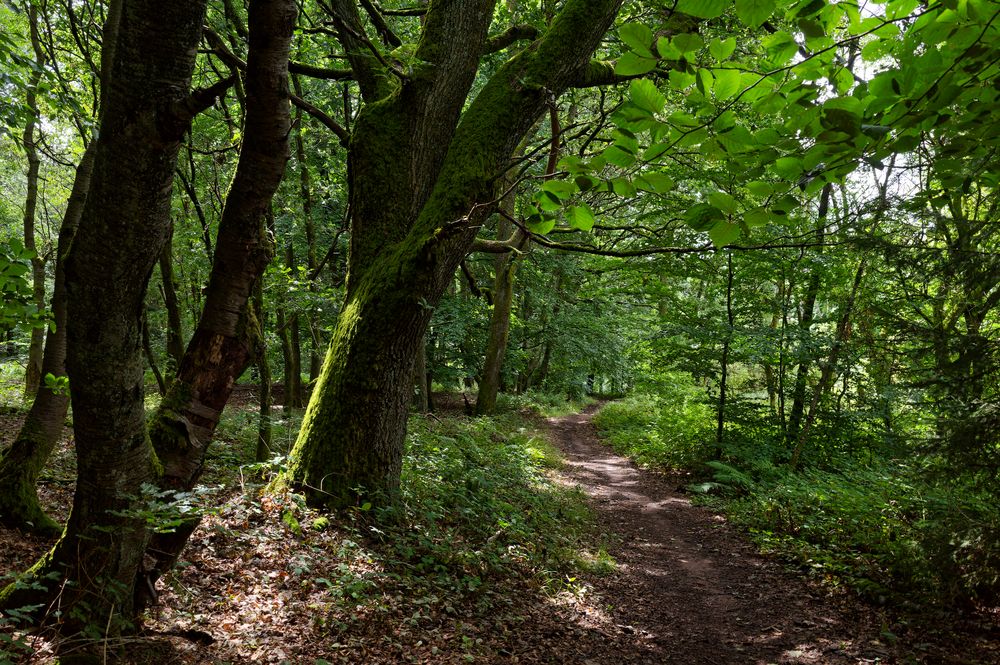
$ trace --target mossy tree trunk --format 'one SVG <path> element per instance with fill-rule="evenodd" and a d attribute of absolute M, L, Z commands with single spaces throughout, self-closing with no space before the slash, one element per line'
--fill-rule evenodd
<path fill-rule="evenodd" d="M 216 98 L 215 90 L 190 92 L 190 83 L 205 10 L 205 1 L 168 4 L 146 0 L 122 3 L 120 25 L 112 50 L 110 85 L 105 85 L 105 99 L 90 191 L 65 266 L 67 302 L 67 372 L 70 379 L 78 466 L 77 487 L 65 532 L 51 551 L 28 573 L 47 587 L 48 591 L 11 585 L 0 593 L 0 606 L 13 607 L 41 601 L 46 605 L 58 593 L 62 634 L 114 634 L 124 629 L 133 615 L 137 573 L 148 539 L 145 519 L 139 514 L 143 485 L 155 479 L 158 470 L 145 423 L 141 318 L 148 281 L 168 233 L 171 184 L 180 142 L 194 115 Z"/>
<path fill-rule="evenodd" d="M 293 452 L 286 478 L 314 504 L 344 507 L 364 498 L 387 499 L 398 490 L 414 360 L 432 311 L 475 238 L 477 229 L 491 212 L 514 151 L 551 99 L 575 83 L 594 80 L 590 58 L 617 13 L 622 0 L 568 0 L 545 33 L 498 69 L 463 113 L 482 53 L 488 50 L 487 33 L 496 6 L 495 0 L 443 0 L 429 5 L 410 73 L 388 72 L 375 57 L 354 3 L 337 0 L 331 3 L 334 22 L 360 86 L 365 103 L 356 122 L 348 156 L 352 235 L 346 300 Z"/>
<path fill-rule="evenodd" d="M 69 394 L 66 388 L 42 384 L 38 388 L 33 403 L 15 440 L 0 461 L 0 521 L 7 525 L 47 535 L 57 535 L 62 528 L 44 513 L 39 502 L 36 487 L 37 480 L 61 433 L 69 402 Z M 42 376 L 49 374 L 57 378 L 66 376 L 65 364 L 66 352 L 66 318 L 65 257 L 71 246 L 86 200 L 94 164 L 95 146 L 91 141 L 80 161 L 59 233 L 53 293 L 50 307 L 53 323 L 46 335 L 42 366 Z"/>

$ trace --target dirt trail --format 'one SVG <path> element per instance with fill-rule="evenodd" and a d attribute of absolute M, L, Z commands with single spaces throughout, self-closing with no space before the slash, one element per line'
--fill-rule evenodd
<path fill-rule="evenodd" d="M 759 555 L 722 518 L 694 505 L 671 486 L 671 477 L 640 469 L 599 442 L 590 420 L 596 407 L 587 412 L 548 421 L 556 442 L 568 460 L 562 475 L 590 495 L 603 529 L 623 539 L 612 553 L 620 567 L 615 574 L 593 580 L 594 589 L 610 608 L 612 624 L 643 646 L 642 654 L 594 654 L 592 662 L 602 664 L 641 662 L 701 665 L 765 663 L 820 663 L 825 664 L 895 662 L 888 647 L 878 642 L 879 630 L 863 610 L 853 613 L 824 598 L 801 579 Z"/>

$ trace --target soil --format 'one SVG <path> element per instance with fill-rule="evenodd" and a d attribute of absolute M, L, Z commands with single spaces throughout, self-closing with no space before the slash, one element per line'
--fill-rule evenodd
<path fill-rule="evenodd" d="M 335 528 L 290 536 L 278 499 L 235 487 L 228 490 L 217 513 L 206 516 L 161 595 L 161 604 L 147 621 L 145 638 L 131 642 L 128 662 L 139 665 L 253 663 L 312 665 L 319 663 L 574 663 L 583 665 L 662 664 L 711 665 L 789 663 L 961 663 L 969 665 L 1000 662 L 1000 632 L 995 619 L 964 632 L 941 628 L 933 636 L 923 629 L 900 629 L 885 608 L 874 608 L 843 592 L 808 582 L 806 576 L 756 552 L 739 531 L 714 512 L 694 505 L 682 491 L 683 477 L 638 468 L 600 443 L 591 422 L 594 406 L 586 412 L 543 422 L 567 460 L 558 474 L 561 482 L 579 487 L 588 495 L 616 566 L 612 572 L 568 579 L 562 592 L 541 589 L 528 578 L 502 579 L 480 596 L 448 596 L 414 578 L 381 576 L 374 603 L 331 602 L 329 581 L 358 579 L 377 571 L 352 533 Z M 72 446 L 65 438 L 51 463 L 41 500 L 54 515 L 62 518 L 72 493 Z M 0 576 L 26 568 L 51 543 L 0 527 Z M 24 662 L 49 663 L 49 644 L 32 637 L 35 653 Z M 7 439 L 17 423 L 3 422 L 0 439 Z"/>
<path fill-rule="evenodd" d="M 928 635 L 905 635 L 916 639 L 903 641 L 886 608 L 873 608 L 849 596 L 808 583 L 803 575 L 759 554 L 722 516 L 695 505 L 678 488 L 683 478 L 639 468 L 600 443 L 590 421 L 596 406 L 580 414 L 550 420 L 551 431 L 567 462 L 562 474 L 591 497 L 604 530 L 618 535 L 622 543 L 611 552 L 619 565 L 615 574 L 593 580 L 595 592 L 607 601 L 612 623 L 645 648 L 643 660 L 633 660 L 608 653 L 592 655 L 595 663 L 633 662 L 708 665 L 763 663 L 887 663 L 891 662 L 974 663 L 1000 662 L 995 625 L 992 640 L 985 634 L 950 635 L 937 643 L 926 641 Z"/>

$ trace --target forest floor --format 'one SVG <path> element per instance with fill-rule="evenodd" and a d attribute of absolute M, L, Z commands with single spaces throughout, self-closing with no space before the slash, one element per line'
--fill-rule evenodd
<path fill-rule="evenodd" d="M 566 578 L 561 588 L 540 588 L 537 580 L 511 575 L 491 580 L 487 588 L 470 594 L 388 565 L 379 544 L 356 525 L 291 531 L 281 499 L 259 495 L 241 486 L 224 488 L 222 509 L 206 517 L 146 625 L 146 637 L 127 646 L 129 662 L 153 665 L 251 663 L 322 665 L 329 663 L 578 663 L 582 665 L 659 664 L 721 665 L 785 663 L 845 664 L 872 663 L 920 663 L 983 664 L 1000 662 L 1000 634 L 995 623 L 955 629 L 953 622 L 931 634 L 921 627 L 902 628 L 887 608 L 873 608 L 841 590 L 821 586 L 759 554 L 721 515 L 693 505 L 681 490 L 684 477 L 641 469 L 601 444 L 590 421 L 596 405 L 582 413 L 538 422 L 566 458 L 554 481 L 584 491 L 615 566 Z M 72 493 L 72 449 L 65 439 L 42 487 L 43 503 L 62 519 Z M 0 577 L 28 566 L 51 543 L 0 528 Z M 21 662 L 49 663 L 47 642 L 32 638 L 35 651 Z M 0 423 L 4 440 L 17 423 L 10 417 Z M 303 527 L 311 515 L 300 512 Z"/>

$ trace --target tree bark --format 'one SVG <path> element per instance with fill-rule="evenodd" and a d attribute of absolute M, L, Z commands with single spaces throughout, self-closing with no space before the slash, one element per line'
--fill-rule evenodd
<path fill-rule="evenodd" d="M 302 352 L 300 322 L 299 313 L 286 314 L 286 320 L 283 331 L 286 341 L 288 352 L 286 357 L 285 378 L 285 405 L 289 410 L 304 407 L 304 398 L 302 384 Z M 285 264 L 294 277 L 297 273 L 297 267 L 291 237 L 289 237 L 285 247 Z"/>
<path fill-rule="evenodd" d="M 62 528 L 44 513 L 39 502 L 36 487 L 37 480 L 61 433 L 69 403 L 68 389 L 57 389 L 44 384 L 39 386 L 32 405 L 16 438 L 0 461 L 0 522 L 10 526 L 49 535 L 56 535 Z M 66 208 L 58 239 L 54 286 L 51 304 L 53 325 L 47 332 L 42 365 L 42 376 L 50 374 L 56 378 L 65 377 L 66 339 L 66 319 L 65 258 L 77 229 L 89 189 L 96 151 L 92 141 L 85 151 L 77 168 L 73 187 Z"/>
<path fill-rule="evenodd" d="M 463 113 L 496 4 L 491 0 L 444 1 L 430 4 L 415 57 L 416 71 L 401 82 L 379 66 L 362 40 L 364 29 L 353 3 L 335 0 L 338 29 L 366 103 L 355 124 L 348 161 L 352 228 L 350 265 L 345 303 L 284 479 L 305 493 L 311 503 L 336 507 L 350 505 L 363 498 L 390 500 L 398 489 L 414 359 L 430 315 L 484 220 L 494 207 L 500 183 L 515 149 L 553 96 L 558 96 L 580 75 L 620 7 L 621 0 L 568 0 L 544 36 L 502 66 Z"/>
<path fill-rule="evenodd" d="M 259 391 L 259 408 L 258 437 L 255 455 L 255 462 L 265 462 L 270 459 L 273 454 L 272 421 L 271 419 L 272 397 L 271 385 L 272 379 L 266 343 L 262 335 L 260 351 L 257 360 L 258 377 L 260 386 Z M 261 330 L 265 330 L 265 316 L 262 279 L 258 279 L 254 286 L 253 305 L 261 324 Z"/>
<path fill-rule="evenodd" d="M 272 198 L 283 177 L 289 154 L 288 138 L 291 126 L 287 69 L 290 44 L 297 13 L 293 0 L 251 0 L 249 11 L 249 46 L 245 87 L 247 102 L 243 144 L 234 178 L 220 221 L 212 268 L 201 318 L 183 357 L 177 375 L 150 426 L 150 436 L 163 469 L 159 482 L 161 488 L 179 491 L 190 489 L 200 477 L 206 452 L 237 378 L 262 351 L 261 329 L 254 307 L 247 307 L 254 288 L 274 253 L 265 226 Z M 149 589 L 172 566 L 196 524 L 188 523 L 173 533 L 155 535 L 148 550 L 154 565 L 143 572 Z"/>
<path fill-rule="evenodd" d="M 77 487 L 66 530 L 51 552 L 30 570 L 27 576 L 48 591 L 12 584 L 0 593 L 0 607 L 15 607 L 59 597 L 61 633 L 82 634 L 85 629 L 116 635 L 133 616 L 136 574 L 148 539 L 145 519 L 140 515 L 142 486 L 155 478 L 157 467 L 145 426 L 141 318 L 148 280 L 169 231 L 167 225 L 172 178 L 181 139 L 193 116 L 216 95 L 188 93 L 205 10 L 205 1 L 169 4 L 147 0 L 133 0 L 122 5 L 120 26 L 113 47 L 111 83 L 107 90 L 90 189 L 77 233 L 66 257 L 67 327 L 67 369 L 71 384 L 78 466 Z"/>
<path fill-rule="evenodd" d="M 733 301 L 732 296 L 734 276 L 732 255 L 730 251 L 727 255 L 726 307 L 727 315 L 727 327 L 723 342 L 722 356 L 720 362 L 721 373 L 717 417 L 716 440 L 716 459 L 721 459 L 724 451 L 723 447 L 725 430 L 725 420 L 727 397 L 729 361 L 730 350 L 733 333 L 734 321 Z"/>
<path fill-rule="evenodd" d="M 32 301 L 40 312 L 45 306 L 45 261 L 38 250 L 35 238 L 35 220 L 37 207 L 40 160 L 36 146 L 36 135 L 38 131 L 39 111 L 37 100 L 37 90 L 47 58 L 39 40 L 37 6 L 31 2 L 28 7 L 30 36 L 37 68 L 32 74 L 27 87 L 26 106 L 31 111 L 22 136 L 22 145 L 27 159 L 26 194 L 23 218 L 23 236 L 25 248 L 35 254 L 31 259 L 32 285 Z M 31 331 L 25 378 L 25 395 L 29 397 L 37 394 L 42 378 L 43 347 L 45 331 L 40 327 L 33 327 Z"/>
<path fill-rule="evenodd" d="M 171 373 L 175 374 L 180 365 L 184 350 L 184 340 L 181 316 L 173 267 L 172 237 L 169 237 L 159 258 L 159 267 L 161 276 L 162 292 L 167 318 L 166 351 L 172 362 Z"/>

